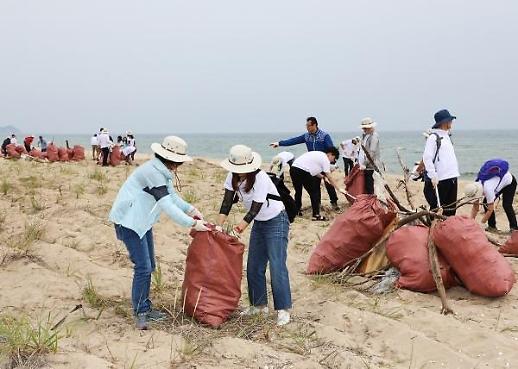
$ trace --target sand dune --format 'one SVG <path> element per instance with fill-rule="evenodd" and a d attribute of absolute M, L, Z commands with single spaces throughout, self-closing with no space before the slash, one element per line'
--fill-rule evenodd
<path fill-rule="evenodd" d="M 130 311 L 129 299 L 132 271 L 124 245 L 117 240 L 107 215 L 118 189 L 134 167 L 98 168 L 92 162 L 43 164 L 25 161 L 0 160 L 0 297 L 0 315 L 28 316 L 33 322 L 47 319 L 50 312 L 52 323 L 56 323 L 78 303 L 85 307 L 71 314 L 60 328 L 60 339 L 57 353 L 46 355 L 46 368 L 347 368 L 463 369 L 484 368 L 518 368 L 518 288 L 502 299 L 488 299 L 472 295 L 460 286 L 448 291 L 456 316 L 440 316 L 440 300 L 435 294 L 421 294 L 403 290 L 379 295 L 332 283 L 326 278 L 305 276 L 304 271 L 311 249 L 330 223 L 311 222 L 309 211 L 292 225 L 289 248 L 289 266 L 294 300 L 293 323 L 284 328 L 276 328 L 274 317 L 249 319 L 235 318 L 218 330 L 205 329 L 181 315 L 178 289 L 182 281 L 186 251 L 190 241 L 188 232 L 164 217 L 154 229 L 157 258 L 160 265 L 162 281 L 154 281 L 152 294 L 155 304 L 163 304 L 175 317 L 171 322 L 154 326 L 152 330 L 144 332 L 135 330 Z M 200 159 L 181 167 L 182 195 L 197 206 L 209 220 L 214 220 L 219 209 L 225 172 L 211 161 Z M 424 203 L 419 183 L 411 183 L 417 204 Z M 333 217 L 325 191 L 323 191 L 323 204 L 327 215 Z M 506 230 L 507 222 L 499 208 L 498 215 L 499 226 Z M 246 306 L 246 281 L 243 280 L 242 306 Z M 237 222 L 243 214 L 241 210 L 229 220 Z M 395 189 L 396 176 L 390 176 L 390 183 Z M 517 271 L 518 261 L 509 259 Z M 309 207 L 309 198 L 303 201 Z M 242 238 L 247 241 L 248 231 Z"/>

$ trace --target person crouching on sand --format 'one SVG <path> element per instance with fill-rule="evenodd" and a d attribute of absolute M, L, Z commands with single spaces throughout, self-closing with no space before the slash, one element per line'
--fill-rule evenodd
<path fill-rule="evenodd" d="M 286 263 L 287 257 L 288 236 L 290 224 L 282 201 L 271 199 L 269 195 L 279 196 L 277 189 L 266 172 L 260 169 L 262 161 L 260 155 L 252 151 L 249 147 L 242 145 L 236 145 L 231 148 L 229 157 L 221 163 L 222 167 L 229 171 L 224 185 L 225 192 L 217 223 L 222 226 L 228 217 L 236 196 L 238 200 L 243 201 L 244 205 L 248 212 L 240 223 L 234 229 L 237 233 L 241 233 L 254 221 L 251 231 L 247 265 L 248 296 L 251 306 L 244 311 L 241 315 L 268 314 L 268 301 L 266 281 L 266 267 L 269 262 L 274 307 L 277 312 L 277 325 L 281 326 L 289 323 L 292 304 L 289 276 Z"/>
<path fill-rule="evenodd" d="M 151 275 L 155 268 L 155 258 L 152 228 L 164 211 L 174 222 L 185 227 L 192 227 L 197 231 L 207 231 L 202 214 L 193 206 L 182 199 L 173 188 L 173 177 L 182 163 L 193 160 L 186 154 L 187 145 L 185 141 L 175 136 L 164 137 L 163 144 L 153 143 L 150 149 L 155 153 L 155 157 L 136 169 L 121 187 L 110 212 L 109 219 L 114 223 L 117 238 L 125 244 L 134 267 L 132 290 L 132 302 L 137 328 L 142 330 L 147 329 L 149 321 L 156 321 L 165 319 L 167 315 L 153 308 L 149 296 L 151 281 Z"/>
<path fill-rule="evenodd" d="M 510 231 L 518 230 L 516 215 L 513 207 L 513 203 L 517 186 L 516 178 L 508 171 L 508 163 L 503 160 L 496 159 L 487 162 L 482 166 L 481 171 L 486 167 L 495 174 L 492 176 L 490 175 L 485 178 L 480 178 L 480 172 L 477 181 L 467 185 L 465 189 L 465 196 L 471 198 L 475 198 L 471 213 L 471 217 L 475 219 L 478 213 L 480 205 L 480 199 L 483 199 L 483 204 L 485 213 L 482 219 L 482 223 L 488 223 L 487 231 L 492 232 L 499 232 L 496 225 L 495 206 L 495 201 L 501 197 L 503 206 L 505 212 L 509 223 Z"/>

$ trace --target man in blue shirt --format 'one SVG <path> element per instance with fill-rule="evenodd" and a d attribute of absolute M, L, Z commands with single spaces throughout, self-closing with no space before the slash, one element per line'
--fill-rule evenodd
<path fill-rule="evenodd" d="M 270 146 L 274 148 L 281 146 L 290 146 L 305 143 L 308 151 L 319 151 L 323 152 L 330 147 L 334 147 L 333 142 L 329 134 L 318 128 L 318 123 L 316 117 L 308 117 L 306 120 L 306 126 L 307 132 L 299 136 L 277 142 L 271 143 Z M 337 204 L 338 200 L 335 188 L 327 182 L 324 183 L 331 201 L 331 204 L 334 210 L 339 211 L 340 209 Z"/>

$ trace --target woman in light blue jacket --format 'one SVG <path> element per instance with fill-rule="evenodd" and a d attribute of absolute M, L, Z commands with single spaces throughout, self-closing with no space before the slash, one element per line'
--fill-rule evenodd
<path fill-rule="evenodd" d="M 193 160 L 186 154 L 187 144 L 181 138 L 174 136 L 167 136 L 162 144 L 154 143 L 150 147 L 155 154 L 155 157 L 136 169 L 121 187 L 110 212 L 109 218 L 115 225 L 116 234 L 118 239 L 124 242 L 128 250 L 129 257 L 134 265 L 134 271 L 132 287 L 132 303 L 138 329 L 148 329 L 148 322 L 166 319 L 166 315 L 153 309 L 149 296 L 151 281 L 151 275 L 155 268 L 155 260 L 152 227 L 159 219 L 161 212 L 165 212 L 174 222 L 185 227 L 192 227 L 198 231 L 207 231 L 203 221 L 203 216 L 196 208 L 183 200 L 174 189 L 172 172 L 176 174 L 176 170 L 182 163 Z"/>

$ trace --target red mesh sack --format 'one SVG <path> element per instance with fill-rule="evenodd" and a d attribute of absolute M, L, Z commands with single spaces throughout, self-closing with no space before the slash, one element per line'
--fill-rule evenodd
<path fill-rule="evenodd" d="M 384 230 L 394 219 L 396 215 L 394 208 L 386 210 L 374 195 L 358 195 L 357 199 L 351 207 L 343 214 L 338 216 L 312 252 L 306 272 L 309 274 L 323 274 L 333 272 L 341 269 L 353 260 L 359 257 L 369 250 L 382 237 Z"/>
<path fill-rule="evenodd" d="M 112 166 L 116 166 L 120 164 L 122 159 L 121 153 L 120 146 L 116 145 L 114 147 L 113 145 L 112 151 L 110 154 L 110 163 Z"/>
<path fill-rule="evenodd" d="M 27 154 L 27 151 L 24 146 L 20 145 L 18 145 L 15 147 L 16 153 L 17 151 L 20 155 L 23 154 Z"/>
<path fill-rule="evenodd" d="M 75 145 L 72 150 L 73 150 L 73 153 L 72 160 L 76 161 L 80 161 L 85 160 L 85 150 L 83 146 L 79 145 Z"/>
<path fill-rule="evenodd" d="M 56 145 L 52 143 L 47 146 L 47 152 L 46 150 L 47 155 L 47 159 L 51 162 L 54 162 L 59 161 L 58 149 Z"/>
<path fill-rule="evenodd" d="M 397 267 L 401 274 L 397 283 L 398 287 L 420 292 L 432 292 L 436 290 L 436 285 L 430 267 L 428 248 L 428 240 L 429 228 L 422 226 L 405 226 L 394 232 L 390 237 L 386 245 L 386 251 L 391 264 Z M 441 274 L 445 288 L 449 288 L 456 285 L 455 275 L 451 267 L 446 261 L 442 255 L 438 252 L 438 256 Z"/>
<path fill-rule="evenodd" d="M 433 232 L 433 239 L 442 254 L 452 267 L 460 279 L 470 292 L 487 297 L 497 297 L 505 295 L 510 292 L 515 281 L 515 276 L 511 266 L 508 262 L 489 242 L 484 232 L 478 224 L 471 218 L 459 216 L 453 216 L 438 224 Z"/>
<path fill-rule="evenodd" d="M 42 153 L 39 149 L 33 148 L 29 153 L 30 156 L 36 158 L 42 158 Z"/>
<path fill-rule="evenodd" d="M 73 160 L 74 150 L 72 148 L 68 148 L 67 150 L 68 158 L 69 160 Z"/>
<path fill-rule="evenodd" d="M 242 264 L 243 260 L 244 246 L 238 239 L 222 232 L 213 231 L 201 232 L 191 231 L 193 239 L 188 249 L 186 261 L 186 267 L 182 291 L 186 314 L 193 317 L 201 323 L 216 327 L 225 322 L 238 306 L 241 294 Z"/>
<path fill-rule="evenodd" d="M 59 148 L 58 149 L 58 155 L 59 161 L 69 161 L 68 150 L 69 149 L 61 147 Z"/>
<path fill-rule="evenodd" d="M 353 196 L 356 197 L 361 194 L 364 194 L 365 190 L 365 186 L 364 171 L 360 170 L 359 165 L 355 165 L 352 169 L 349 174 L 346 178 L 344 182 L 345 186 L 347 192 Z M 351 203 L 355 201 L 348 197 L 348 201 Z"/>
<path fill-rule="evenodd" d="M 14 144 L 10 144 L 6 146 L 6 148 L 7 156 L 13 158 L 20 158 L 21 156 L 21 155 L 16 149 L 16 145 Z"/>
<path fill-rule="evenodd" d="M 516 256 L 518 256 L 518 231 L 513 231 L 510 238 L 507 240 L 505 244 L 498 249 L 498 251 L 502 254 Z"/>

